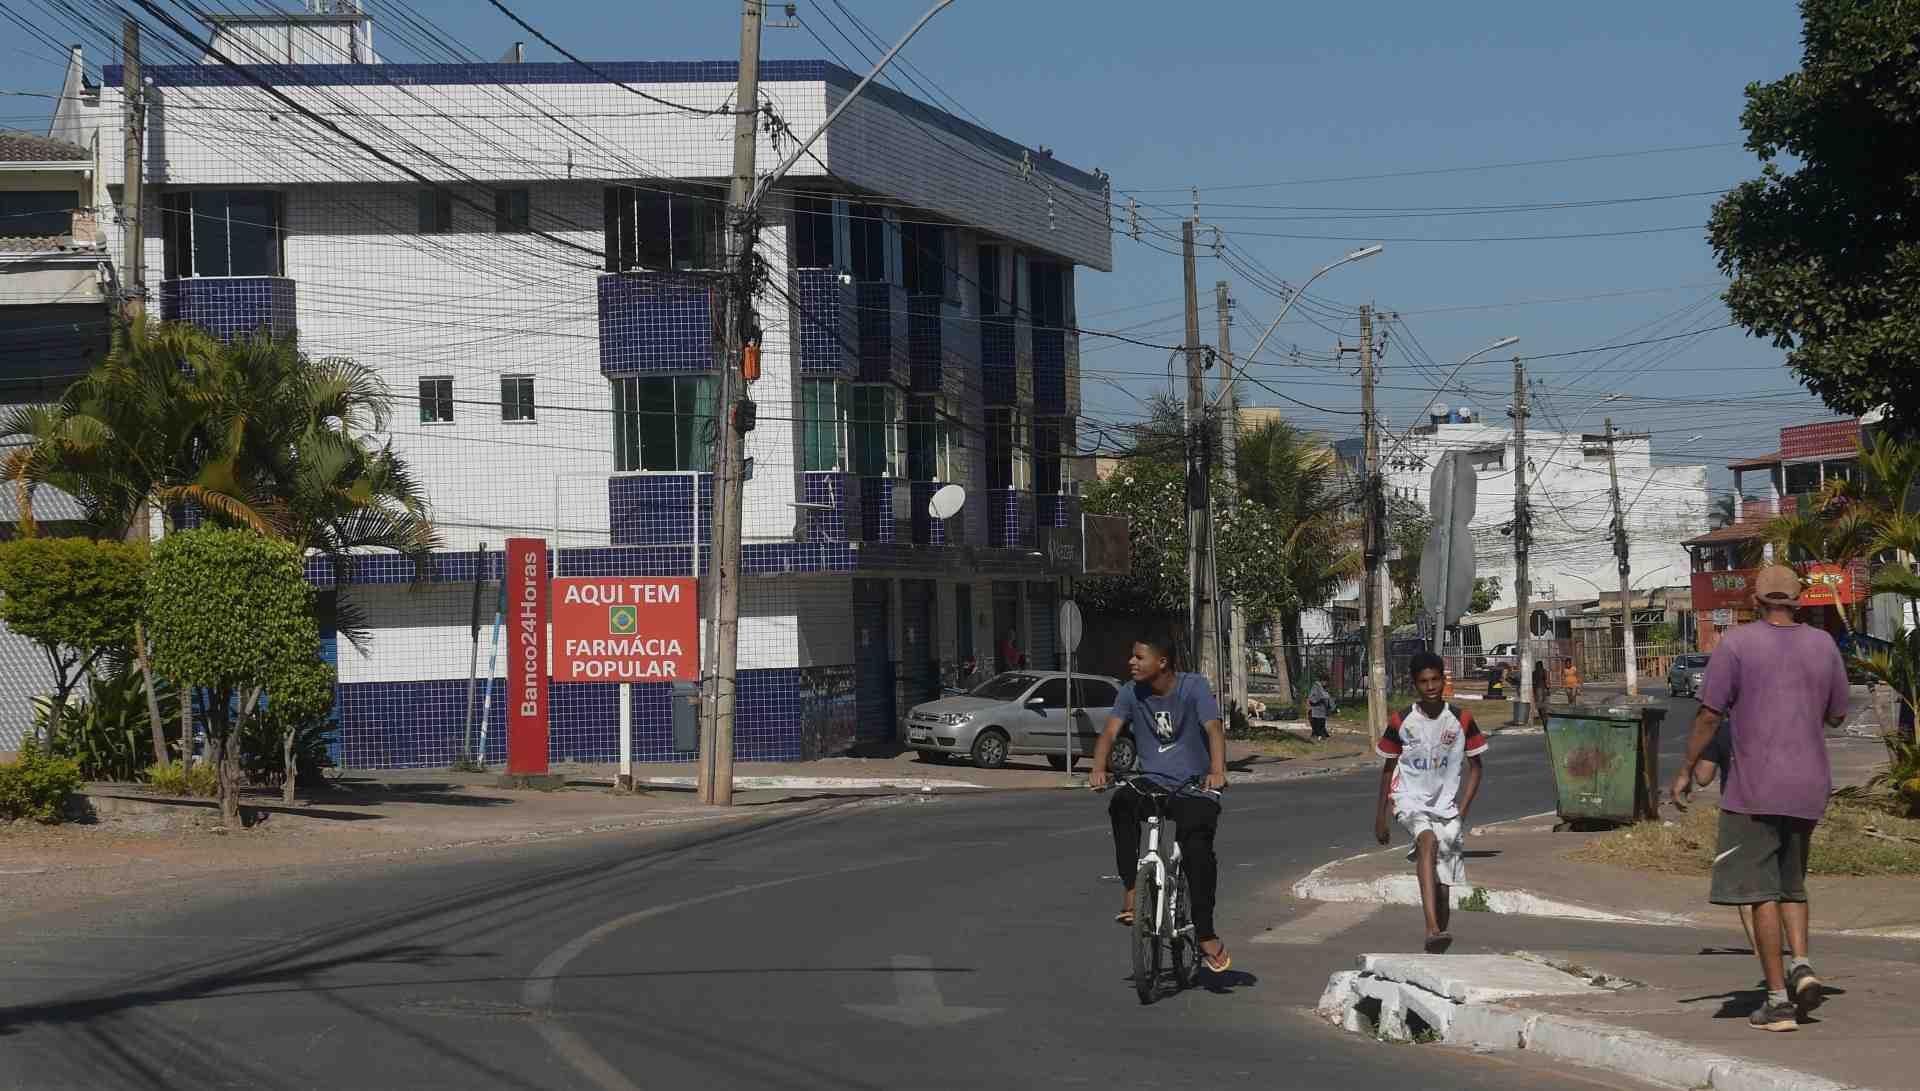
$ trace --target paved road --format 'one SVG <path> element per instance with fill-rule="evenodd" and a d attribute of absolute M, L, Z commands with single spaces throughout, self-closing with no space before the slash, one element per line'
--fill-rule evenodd
<path fill-rule="evenodd" d="M 1236 970 L 1211 986 L 1140 1007 L 1129 985 L 1125 933 L 1107 921 L 1118 900 L 1102 799 L 1064 791 L 827 803 L 738 826 L 602 836 L 461 854 L 414 863 L 322 869 L 274 880 L 250 879 L 220 898 L 167 893 L 29 921 L 0 945 L 0 1087 L 900 1088 L 1064 1085 L 1370 1087 L 1407 1085 L 1413 1053 L 1339 1034 L 1305 1015 L 1328 975 L 1364 950 L 1414 949 L 1420 930 L 1412 909 L 1305 922 L 1284 891 L 1295 877 L 1324 860 L 1370 847 L 1371 773 L 1234 788 L 1222 826 L 1222 929 L 1236 953 Z M 1437 1088 L 1620 1086 L 1616 1081 L 1428 1046 L 1420 1052 L 1418 1085 Z M 1551 788 L 1539 736 L 1496 737 L 1478 822 L 1550 810 Z M 1495 936 L 1460 927 L 1464 951 L 1571 937 L 1564 925 L 1487 917 Z M 1252 942 L 1260 934 L 1319 942 Z M 1681 732 L 1666 733 L 1669 764 Z"/>

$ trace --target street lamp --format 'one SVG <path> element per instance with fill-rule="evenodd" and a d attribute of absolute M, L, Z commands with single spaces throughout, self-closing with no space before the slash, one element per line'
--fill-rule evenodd
<path fill-rule="evenodd" d="M 1457 364 L 1453 371 L 1435 392 L 1435 400 L 1450 386 L 1459 373 L 1465 366 L 1484 354 L 1514 345 L 1520 341 L 1519 336 L 1504 336 L 1469 355 Z M 1431 401 L 1426 409 L 1431 410 L 1436 401 Z M 1423 410 L 1423 416 L 1428 414 Z"/>
<path fill-rule="evenodd" d="M 1374 256 L 1384 251 L 1383 245 L 1374 244 L 1354 250 L 1337 260 L 1319 268 L 1288 297 L 1276 317 L 1265 330 L 1245 359 L 1249 361 L 1256 359 L 1266 341 L 1289 312 L 1296 301 L 1303 296 L 1307 288 L 1322 276 L 1338 267 Z M 1216 393 L 1213 400 L 1215 405 L 1231 390 L 1231 386 L 1223 386 Z"/>

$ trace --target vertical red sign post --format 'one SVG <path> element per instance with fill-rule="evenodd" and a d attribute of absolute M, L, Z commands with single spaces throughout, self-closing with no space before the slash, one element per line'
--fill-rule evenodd
<path fill-rule="evenodd" d="M 549 771 L 548 670 L 548 626 L 550 599 L 547 544 L 544 540 L 519 538 L 507 540 L 503 556 L 507 630 L 510 635 L 506 680 L 508 775 L 543 775 Z"/>

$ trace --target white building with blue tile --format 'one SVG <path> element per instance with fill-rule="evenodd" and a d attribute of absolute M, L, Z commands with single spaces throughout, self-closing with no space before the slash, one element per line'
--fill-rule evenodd
<path fill-rule="evenodd" d="M 373 64 L 364 34 L 295 50 L 307 63 L 148 65 L 146 265 L 158 312 L 226 334 L 296 329 L 307 353 L 348 356 L 380 369 L 401 408 L 391 438 L 426 487 L 447 546 L 422 584 L 398 557 L 365 556 L 342 584 L 318 562 L 310 572 L 326 596 L 349 595 L 374 623 L 365 651 L 328 638 L 339 676 L 340 759 L 350 767 L 446 765 L 459 754 L 466 722 L 473 580 L 498 580 L 500 543 L 512 535 L 551 540 L 556 575 L 700 574 L 710 555 L 712 434 L 726 187 L 735 63 Z M 1077 533 L 1078 499 L 1071 473 L 1079 400 L 1074 271 L 1112 267 L 1105 180 L 876 84 L 823 137 L 768 200 L 759 248 L 771 274 L 756 304 L 763 333 L 745 520 L 738 756 L 743 760 L 799 760 L 894 741 L 905 706 L 937 694 L 942 670 L 973 656 L 989 669 L 1007 632 L 1036 666 L 1052 663 L 1059 574 L 1042 562 L 1047 538 Z M 763 62 L 762 103 L 783 123 L 761 126 L 760 164 L 776 163 L 848 93 L 858 77 L 826 61 Z M 552 685 L 552 760 L 607 761 L 617 756 L 617 685 Z M 666 684 L 632 688 L 636 756 L 661 762 L 693 756 L 672 728 L 675 696 Z M 103 85 L 60 105 L 55 132 L 113 135 L 123 123 L 118 67 L 107 66 Z M 963 512 L 943 523 L 927 515 L 927 499 L 946 482 L 967 489 Z M 487 732 L 490 760 L 504 760 L 504 706 L 496 679 Z M 122 194 L 117 160 L 102 165 L 113 200 Z"/>

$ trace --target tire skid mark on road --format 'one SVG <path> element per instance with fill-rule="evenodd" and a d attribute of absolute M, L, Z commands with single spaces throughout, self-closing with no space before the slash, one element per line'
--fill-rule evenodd
<path fill-rule="evenodd" d="M 569 963 L 597 943 L 622 928 L 697 905 L 809 880 L 821 879 L 930 859 L 929 854 L 876 861 L 741 885 L 629 913 L 600 924 L 558 948 L 540 962 L 522 986 L 523 1005 L 541 1014 L 534 1026 L 556 1053 L 604 1091 L 639 1091 L 639 1086 L 597 1053 L 583 1038 L 550 1018 L 557 977 Z"/>

